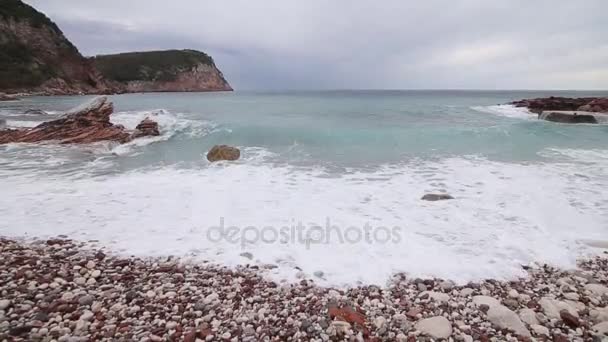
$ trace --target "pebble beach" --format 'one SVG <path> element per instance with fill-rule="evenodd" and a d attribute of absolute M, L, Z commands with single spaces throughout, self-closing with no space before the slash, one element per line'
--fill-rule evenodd
<path fill-rule="evenodd" d="M 383 287 L 363 286 L 341 289 L 320 287 L 308 278 L 292 284 L 277 284 L 264 278 L 258 266 L 227 268 L 204 263 L 195 264 L 174 258 L 146 259 L 119 257 L 79 242 L 63 239 L 28 242 L 0 239 L 0 340 L 10 341 L 443 341 L 608 341 L 608 260 L 605 256 L 581 261 L 577 270 L 561 270 L 545 266 L 526 268 L 529 277 L 509 282 L 491 280 L 459 287 L 446 279 L 411 279 L 399 273 Z"/>

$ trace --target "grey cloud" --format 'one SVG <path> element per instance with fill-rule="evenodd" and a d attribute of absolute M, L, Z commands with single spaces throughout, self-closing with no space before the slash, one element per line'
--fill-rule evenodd
<path fill-rule="evenodd" d="M 381 2 L 364 0 L 309 1 L 273 0 L 258 2 L 243 0 L 210 1 L 177 0 L 167 5 L 167 1 L 145 0 L 91 2 L 78 0 L 29 0 L 28 2 L 54 19 L 73 42 L 87 55 L 125 51 L 177 48 L 200 49 L 212 55 L 229 80 L 237 89 L 324 88 L 470 88 L 514 89 L 531 88 L 591 89 L 608 88 L 608 24 L 603 15 L 608 9 L 608 3 L 602 0 L 570 1 L 543 0 L 531 1 L 442 0 L 416 1 L 386 0 Z"/>

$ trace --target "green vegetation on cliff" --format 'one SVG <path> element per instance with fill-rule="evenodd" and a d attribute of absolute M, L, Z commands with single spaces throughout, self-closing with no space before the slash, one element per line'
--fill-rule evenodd
<path fill-rule="evenodd" d="M 45 64 L 40 64 L 36 63 L 36 53 L 26 45 L 16 41 L 8 41 L 6 42 L 0 42 L 0 89 L 14 89 L 36 87 L 51 78 L 56 76 L 56 72 L 52 67 Z"/>
<path fill-rule="evenodd" d="M 179 73 L 191 69 L 197 65 L 202 64 L 213 66 L 214 64 L 213 59 L 205 53 L 193 50 L 169 50 L 165 51 L 158 51 L 142 52 L 124 53 L 112 55 L 101 55 L 93 58 L 96 67 L 106 78 L 120 82 L 139 81 L 171 81 L 175 80 Z"/>
<path fill-rule="evenodd" d="M 88 59 L 83 57 L 78 50 L 64 35 L 56 24 L 51 21 L 47 16 L 20 0 L 0 0 L 0 92 L 13 93 L 27 92 L 51 94 L 87 94 L 129 92 L 170 91 L 220 91 L 231 90 L 230 86 L 216 67 L 212 58 L 203 52 L 191 50 L 181 50 L 138 52 L 99 56 Z"/>
<path fill-rule="evenodd" d="M 46 15 L 37 11 L 32 7 L 24 3 L 20 0 L 0 0 L 0 18 L 7 20 L 12 19 L 16 21 L 20 21 L 27 20 L 34 28 L 40 28 L 47 26 L 57 33 L 61 34 L 61 32 L 56 24 L 49 19 Z"/>
<path fill-rule="evenodd" d="M 61 62 L 67 58 L 80 59 L 84 62 L 78 51 L 63 35 L 59 27 L 45 15 L 19 0 L 0 0 L 0 90 L 24 90 L 37 87 L 52 78 L 65 76 L 60 66 Z"/>

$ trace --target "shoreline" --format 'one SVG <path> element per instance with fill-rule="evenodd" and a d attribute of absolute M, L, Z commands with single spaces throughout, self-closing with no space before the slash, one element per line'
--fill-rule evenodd
<path fill-rule="evenodd" d="M 137 340 L 146 341 L 183 340 L 237 340 L 241 341 L 282 340 L 428 341 L 449 338 L 456 341 L 550 340 L 559 341 L 600 341 L 608 332 L 608 255 L 580 261 L 580 269 L 567 271 L 545 266 L 526 269 L 530 277 L 511 281 L 488 281 L 462 286 L 438 279 L 409 279 L 399 273 L 384 287 L 368 285 L 342 289 L 323 288 L 307 278 L 293 284 L 278 284 L 264 277 L 257 266 L 222 267 L 205 263 L 181 263 L 182 259 L 173 257 L 149 259 L 127 258 L 111 255 L 72 240 L 56 239 L 28 242 L 0 237 L 0 339 L 35 341 Z"/>

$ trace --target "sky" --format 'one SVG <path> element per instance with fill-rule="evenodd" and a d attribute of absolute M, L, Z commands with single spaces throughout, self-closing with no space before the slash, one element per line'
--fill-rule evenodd
<path fill-rule="evenodd" d="M 397 0 L 259 0 L 115 0 L 93 1 L 71 0 L 24 0 L 56 22 L 68 38 L 87 56 L 120 52 L 168 49 L 196 49 L 210 54 L 233 87 L 238 90 L 265 89 L 577 89 L 608 89 L 608 0 L 427 0 L 423 1 Z"/>

